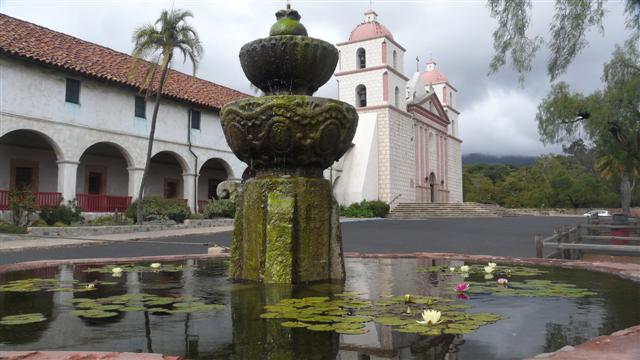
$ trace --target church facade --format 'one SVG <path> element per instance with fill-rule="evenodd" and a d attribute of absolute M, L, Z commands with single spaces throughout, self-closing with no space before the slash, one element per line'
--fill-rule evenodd
<path fill-rule="evenodd" d="M 335 75 L 338 85 L 338 99 L 347 102 L 356 107 L 359 115 L 358 129 L 351 148 L 340 161 L 333 166 L 329 175 L 334 184 L 334 192 L 339 203 L 348 204 L 364 200 L 383 200 L 393 205 L 402 202 L 463 202 L 462 181 L 461 140 L 458 134 L 457 90 L 437 67 L 433 60 L 429 60 L 424 71 L 417 71 L 410 77 L 404 74 L 404 49 L 393 37 L 392 33 L 383 25 L 377 21 L 377 14 L 371 10 L 366 12 L 364 21 L 351 32 L 348 41 L 337 44 L 340 55 Z"/>

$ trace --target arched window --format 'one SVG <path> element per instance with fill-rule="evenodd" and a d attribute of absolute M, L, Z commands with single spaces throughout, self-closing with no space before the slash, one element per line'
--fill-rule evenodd
<path fill-rule="evenodd" d="M 365 86 L 361 84 L 356 87 L 356 101 L 357 107 L 366 107 L 367 105 L 367 99 L 366 88 Z"/>
<path fill-rule="evenodd" d="M 453 103 L 453 94 L 450 90 L 449 97 L 449 105 L 451 105 L 452 107 Z"/>
<path fill-rule="evenodd" d="M 394 49 L 393 54 L 393 68 L 397 68 L 397 53 Z"/>
<path fill-rule="evenodd" d="M 394 102 L 396 107 L 400 108 L 400 92 L 398 87 L 395 87 Z"/>
<path fill-rule="evenodd" d="M 357 67 L 358 69 L 362 69 L 366 67 L 366 53 L 364 49 L 363 48 L 359 48 L 357 51 Z"/>

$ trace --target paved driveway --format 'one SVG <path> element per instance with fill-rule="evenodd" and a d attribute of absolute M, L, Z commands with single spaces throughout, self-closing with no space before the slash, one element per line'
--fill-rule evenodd
<path fill-rule="evenodd" d="M 535 257 L 535 250 L 533 240 L 535 234 L 550 235 L 555 227 L 577 223 L 583 219 L 572 217 L 540 217 L 525 216 L 521 217 L 408 220 L 384 220 L 351 222 L 343 223 L 344 251 L 351 252 L 388 253 L 393 252 L 446 252 L 488 255 L 519 256 Z M 209 235 L 196 235 L 109 244 L 0 253 L 0 264 L 47 259 L 119 257 L 207 253 L 206 243 L 214 243 L 226 246 L 230 245 L 231 234 L 228 232 Z"/>

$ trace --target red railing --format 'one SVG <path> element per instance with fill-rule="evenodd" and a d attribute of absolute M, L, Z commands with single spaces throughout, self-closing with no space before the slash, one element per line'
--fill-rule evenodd
<path fill-rule="evenodd" d="M 78 193 L 76 197 L 79 206 L 83 212 L 125 212 L 131 203 L 131 196 L 123 196 L 101 195 L 94 194 Z"/>
<path fill-rule="evenodd" d="M 59 206 L 62 200 L 61 193 L 55 192 L 34 192 L 36 199 L 36 204 L 38 208 L 45 206 Z M 9 190 L 0 190 L 0 210 L 9 210 Z"/>

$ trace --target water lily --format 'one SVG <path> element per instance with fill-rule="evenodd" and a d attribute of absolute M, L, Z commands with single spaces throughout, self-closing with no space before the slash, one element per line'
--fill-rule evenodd
<path fill-rule="evenodd" d="M 160 263 L 154 263 L 150 264 L 150 267 L 153 269 L 158 269 L 162 266 L 161 265 Z"/>
<path fill-rule="evenodd" d="M 490 274 L 495 270 L 495 267 L 489 266 L 485 266 L 484 269 L 485 273 Z"/>
<path fill-rule="evenodd" d="M 412 312 L 410 307 L 407 307 L 406 313 L 409 314 L 413 313 Z"/>
<path fill-rule="evenodd" d="M 430 325 L 434 325 L 440 322 L 441 316 L 441 312 L 436 310 L 424 310 L 421 314 L 423 320 L 422 321 L 418 320 L 416 320 L 417 323 L 422 324 Z"/>
<path fill-rule="evenodd" d="M 500 278 L 496 280 L 499 285 L 506 286 L 508 284 L 508 280 L 505 278 Z"/>
<path fill-rule="evenodd" d="M 497 266 L 497 264 L 492 262 L 489 262 L 488 265 L 489 267 L 496 268 Z"/>
<path fill-rule="evenodd" d="M 493 274 L 487 273 L 489 274 L 485 274 L 484 278 L 487 280 L 490 280 L 494 278 Z"/>
<path fill-rule="evenodd" d="M 452 272 L 456 271 L 455 270 L 455 267 L 451 267 L 448 269 Z"/>
<path fill-rule="evenodd" d="M 455 291 L 458 292 L 464 292 L 468 290 L 470 286 L 469 285 L 467 282 L 461 282 L 463 283 L 458 283 L 455 287 Z"/>
<path fill-rule="evenodd" d="M 462 293 L 457 293 L 456 296 L 457 299 L 465 300 L 469 300 L 469 298 L 466 294 Z"/>
<path fill-rule="evenodd" d="M 112 273 L 114 274 L 118 274 L 122 273 L 123 269 L 119 267 L 115 267 L 112 269 Z"/>
<path fill-rule="evenodd" d="M 412 302 L 412 298 L 411 294 L 405 294 L 404 297 L 404 302 L 406 303 L 410 303 Z"/>
<path fill-rule="evenodd" d="M 464 265 L 460 267 L 460 271 L 465 272 L 465 273 L 469 272 L 470 268 L 468 265 Z"/>
<path fill-rule="evenodd" d="M 93 283 L 89 283 L 86 287 L 87 290 L 94 290 L 95 288 L 95 284 Z"/>

